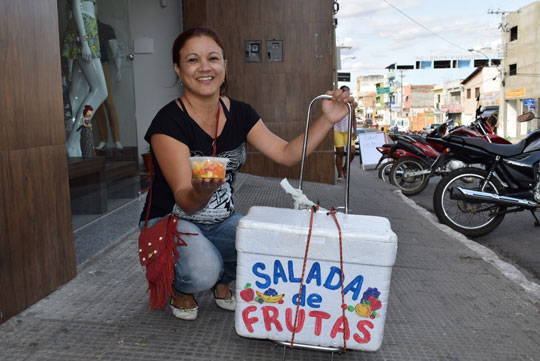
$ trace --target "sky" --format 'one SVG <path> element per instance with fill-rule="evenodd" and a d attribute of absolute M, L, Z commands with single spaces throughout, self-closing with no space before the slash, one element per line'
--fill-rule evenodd
<path fill-rule="evenodd" d="M 498 58 L 501 35 L 501 14 L 488 14 L 488 11 L 515 11 L 535 1 L 532 0 L 337 0 L 340 9 L 335 16 L 339 22 L 336 31 L 336 43 L 338 47 L 350 47 L 341 49 L 341 72 L 351 72 L 351 83 L 339 82 L 339 86 L 348 85 L 353 93 L 356 91 L 356 77 L 363 75 L 372 75 L 388 73 L 385 67 L 393 63 L 414 65 L 418 57 L 447 56 L 461 56 L 475 54 L 479 58 L 485 57 L 480 52 L 470 53 L 469 48 L 478 49 L 485 54 Z M 442 79 L 451 76 L 447 74 L 432 74 L 441 71 L 437 70 L 422 72 L 423 71 L 404 72 L 403 84 L 434 84 L 453 79 Z"/>

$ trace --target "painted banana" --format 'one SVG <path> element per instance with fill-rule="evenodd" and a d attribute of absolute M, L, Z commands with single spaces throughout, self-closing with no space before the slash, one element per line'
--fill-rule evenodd
<path fill-rule="evenodd" d="M 284 294 L 273 296 L 266 295 L 258 291 L 256 291 L 257 296 L 267 303 L 276 303 L 280 300 L 286 295 Z"/>

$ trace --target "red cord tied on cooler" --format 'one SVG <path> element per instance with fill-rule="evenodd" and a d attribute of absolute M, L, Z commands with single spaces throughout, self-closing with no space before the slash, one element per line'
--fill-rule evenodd
<path fill-rule="evenodd" d="M 332 216 L 334 220 L 338 230 L 339 236 L 340 262 L 341 280 L 341 289 L 342 305 L 341 303 L 343 321 L 345 325 L 348 325 L 348 321 L 346 317 L 345 312 L 348 306 L 345 304 L 344 297 L 344 281 L 343 262 L 343 258 L 342 235 L 341 229 L 336 215 L 337 211 L 336 207 L 332 207 L 330 211 L 326 214 Z M 346 330 L 343 334 L 344 352 L 346 351 Z M 348 328 L 346 326 L 345 330 Z"/>
<path fill-rule="evenodd" d="M 344 300 L 344 289 L 343 282 L 344 284 L 343 263 L 342 240 L 341 228 L 336 216 L 337 210 L 334 206 L 326 215 L 332 215 L 338 229 L 339 235 L 340 258 L 341 284 L 341 294 L 342 302 L 341 306 L 344 325 L 349 325 L 344 311 L 348 308 Z M 319 207 L 318 205 L 313 205 L 311 209 L 310 223 L 308 233 L 304 258 L 298 298 L 299 301 L 302 296 L 303 285 L 308 254 L 313 225 L 314 214 L 318 211 Z M 295 314 L 294 323 L 291 340 L 290 348 L 294 348 L 294 340 L 297 327 L 298 315 L 300 302 L 297 302 Z M 346 352 L 346 342 L 347 334 L 346 330 L 343 334 L 343 344 L 344 342 L 343 352 Z"/>
<path fill-rule="evenodd" d="M 312 205 L 311 210 L 310 223 L 308 233 L 304 258 L 301 278 L 297 304 L 295 315 L 294 323 L 291 340 L 290 348 L 293 348 L 294 344 L 294 340 L 297 327 L 298 315 L 299 308 L 300 302 L 302 296 L 302 292 L 306 266 L 312 230 L 314 215 L 319 208 L 319 205 Z"/>

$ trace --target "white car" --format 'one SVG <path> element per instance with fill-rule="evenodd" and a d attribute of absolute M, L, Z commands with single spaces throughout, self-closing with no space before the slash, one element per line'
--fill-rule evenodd
<path fill-rule="evenodd" d="M 359 134 L 362 133 L 366 133 L 366 130 L 364 129 L 358 128 L 356 131 L 356 135 L 354 140 L 355 144 L 355 154 L 358 155 L 360 154 L 360 149 Z"/>
<path fill-rule="evenodd" d="M 441 124 L 436 123 L 432 123 L 424 127 L 422 132 L 420 133 L 424 136 L 425 136 L 431 133 L 434 129 L 438 128 Z"/>
<path fill-rule="evenodd" d="M 409 131 L 410 123 L 408 118 L 398 118 L 396 119 L 391 121 L 390 127 L 390 131 L 402 133 L 405 133 Z"/>

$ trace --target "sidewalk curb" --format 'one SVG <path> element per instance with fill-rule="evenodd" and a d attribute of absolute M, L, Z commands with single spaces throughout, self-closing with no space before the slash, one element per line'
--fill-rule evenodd
<path fill-rule="evenodd" d="M 500 271 L 504 276 L 524 289 L 528 294 L 532 296 L 538 301 L 540 301 L 540 285 L 528 280 L 520 270 L 509 263 L 504 261 L 494 252 L 488 248 L 473 241 L 456 231 L 445 225 L 441 224 L 435 216 L 412 200 L 406 196 L 399 190 L 395 190 L 394 193 L 402 198 L 403 201 L 414 209 L 436 227 L 446 234 L 459 241 L 478 255 L 486 262 L 490 264 Z"/>

